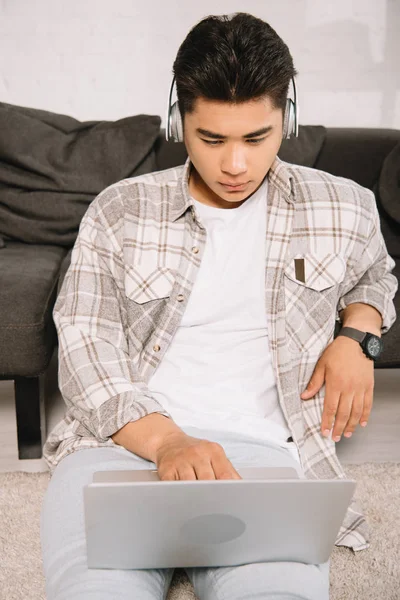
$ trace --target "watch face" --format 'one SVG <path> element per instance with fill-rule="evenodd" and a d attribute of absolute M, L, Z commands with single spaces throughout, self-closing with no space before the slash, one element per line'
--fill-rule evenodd
<path fill-rule="evenodd" d="M 370 355 L 375 357 L 380 355 L 381 349 L 381 343 L 380 338 L 379 338 L 375 336 L 369 339 L 367 343 L 367 351 L 368 351 Z"/>

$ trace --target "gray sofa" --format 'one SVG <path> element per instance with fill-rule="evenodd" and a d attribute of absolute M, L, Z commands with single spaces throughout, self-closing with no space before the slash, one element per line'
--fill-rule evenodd
<path fill-rule="evenodd" d="M 6 134 L 0 141 L 0 379 L 14 380 L 19 459 L 41 458 L 45 436 L 43 377 L 57 344 L 57 336 L 52 316 L 55 301 L 70 261 L 71 251 L 78 232 L 79 223 L 89 204 L 103 188 L 121 179 L 182 164 L 187 157 L 184 145 L 166 142 L 159 117 L 144 115 L 122 119 L 114 123 L 103 121 L 80 122 L 67 116 L 0 103 L 0 126 L 7 122 Z M 283 160 L 312 167 L 352 179 L 374 191 L 381 220 L 381 227 L 389 253 L 397 263 L 393 273 L 400 278 L 400 130 L 349 128 L 325 128 L 321 126 L 300 126 L 299 137 L 284 141 L 278 154 Z M 375 368 L 400 367 L 400 318 L 384 337 L 385 350 Z M 396 312 L 400 313 L 400 293 L 395 296 Z"/>

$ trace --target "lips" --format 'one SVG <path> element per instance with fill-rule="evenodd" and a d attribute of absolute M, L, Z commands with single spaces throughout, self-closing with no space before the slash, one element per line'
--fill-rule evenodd
<path fill-rule="evenodd" d="M 234 184 L 221 183 L 222 186 L 228 191 L 234 192 L 235 191 L 240 191 L 244 190 L 247 186 L 249 182 L 243 182 L 245 183 L 237 184 L 238 183 Z"/>

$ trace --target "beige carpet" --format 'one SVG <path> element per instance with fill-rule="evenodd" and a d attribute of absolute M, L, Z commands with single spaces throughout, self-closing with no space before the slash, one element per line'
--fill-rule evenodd
<path fill-rule="evenodd" d="M 347 475 L 357 480 L 356 498 L 365 512 L 371 528 L 371 548 L 354 554 L 349 548 L 335 547 L 331 557 L 330 588 L 330 600 L 400 600 L 400 463 L 367 463 L 362 465 L 344 465 Z M 42 499 L 49 480 L 49 473 L 0 473 L 0 600 L 46 600 L 45 595 L 44 577 L 42 571 L 40 539 L 40 512 Z M 196 600 L 193 590 L 184 570 L 176 569 L 167 600 Z"/>

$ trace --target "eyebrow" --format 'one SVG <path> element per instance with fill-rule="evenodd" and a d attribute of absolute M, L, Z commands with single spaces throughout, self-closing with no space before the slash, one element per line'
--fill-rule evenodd
<path fill-rule="evenodd" d="M 212 132 L 208 130 L 200 128 L 196 128 L 196 132 L 210 138 L 223 140 L 228 137 L 217 133 Z M 257 137 L 261 135 L 269 132 L 274 126 L 268 126 L 247 134 L 242 137 L 246 139 Z"/>

